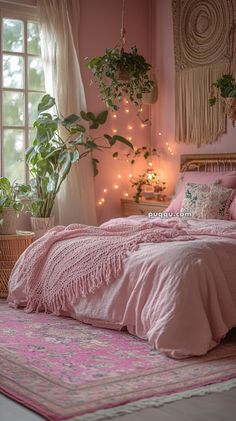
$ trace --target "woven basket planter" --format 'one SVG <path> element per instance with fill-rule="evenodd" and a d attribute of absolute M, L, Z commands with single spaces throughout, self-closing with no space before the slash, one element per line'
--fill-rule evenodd
<path fill-rule="evenodd" d="M 226 113 L 229 118 L 233 121 L 233 126 L 236 119 L 236 98 L 234 97 L 229 97 L 225 99 L 226 105 Z"/>
<path fill-rule="evenodd" d="M 16 262 L 20 256 L 31 243 L 34 237 L 34 233 L 28 232 L 19 232 L 15 235 L 0 235 L 0 298 L 6 298 L 8 294 L 8 283 L 11 271 L 13 268 Z"/>

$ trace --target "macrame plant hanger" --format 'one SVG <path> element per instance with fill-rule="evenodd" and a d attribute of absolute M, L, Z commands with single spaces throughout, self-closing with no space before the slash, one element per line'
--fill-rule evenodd
<path fill-rule="evenodd" d="M 118 49 L 123 50 L 126 42 L 125 34 L 126 36 L 126 30 L 124 25 L 125 11 L 125 0 L 122 0 L 122 8 L 121 23 L 120 38 L 115 47 L 115 49 Z"/>
<path fill-rule="evenodd" d="M 114 48 L 116 50 L 124 51 L 124 49 L 126 42 L 126 36 L 127 32 L 125 28 L 125 0 L 122 0 L 121 24 L 120 37 L 117 43 Z M 143 124 L 147 125 L 151 125 L 151 123 L 150 118 L 146 119 L 142 119 L 141 112 L 143 106 L 143 102 L 138 109 L 137 116 Z M 122 69 L 119 73 L 119 79 L 122 80 L 127 81 L 129 78 L 126 71 Z M 155 96 L 154 101 L 145 102 L 148 104 L 154 103 L 156 101 L 157 97 L 157 90 L 155 86 L 155 92 L 154 90 Z M 149 149 L 151 150 L 151 146 Z"/>

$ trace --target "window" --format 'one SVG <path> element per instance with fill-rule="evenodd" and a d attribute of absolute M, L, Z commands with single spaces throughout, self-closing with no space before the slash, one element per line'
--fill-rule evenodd
<path fill-rule="evenodd" d="M 0 62 L 1 66 L 0 87 L 1 116 L 0 117 L 0 146 L 1 150 L 0 175 L 8 177 L 11 181 L 16 180 L 22 182 L 27 182 L 29 177 L 24 160 L 24 151 L 32 142 L 34 137 L 35 131 L 32 126 L 34 120 L 37 115 L 37 104 L 45 92 L 43 67 L 42 65 L 39 30 L 39 23 L 35 20 L 20 15 L 20 18 L 12 14 L 5 14 L 2 10 L 0 27 L 1 43 Z"/>

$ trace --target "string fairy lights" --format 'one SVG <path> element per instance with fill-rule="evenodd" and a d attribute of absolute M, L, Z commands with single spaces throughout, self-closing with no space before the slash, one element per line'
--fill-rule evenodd
<path fill-rule="evenodd" d="M 100 198 L 97 202 L 97 206 L 103 206 L 105 203 L 109 192 L 114 191 L 120 192 L 123 197 L 129 197 L 129 192 L 127 191 L 126 178 L 127 177 L 129 181 L 133 179 L 134 175 L 132 172 L 125 176 L 120 173 L 116 174 L 116 180 L 111 181 L 111 186 L 105 186 L 102 190 L 102 194 Z M 155 172 L 155 165 L 152 159 L 154 155 L 159 156 L 156 151 L 156 149 L 151 148 L 151 138 L 149 141 L 149 146 L 145 148 L 148 153 L 147 164 L 147 171 L 151 177 Z M 154 135 L 159 135 L 157 136 L 161 138 L 161 142 L 165 147 L 168 153 L 172 156 L 174 155 L 174 151 L 172 145 L 168 141 L 161 131 L 157 131 Z M 127 134 L 126 138 L 129 142 L 133 142 L 135 140 L 132 131 L 134 130 L 134 126 L 131 121 L 126 125 Z M 116 152 L 112 155 L 114 160 L 122 160 L 129 164 L 132 164 L 131 154 L 127 154 L 123 159 L 118 157 L 118 153 Z M 131 114 L 130 113 L 129 103 L 128 99 L 123 99 L 124 107 L 123 111 L 127 116 Z M 143 122 L 137 126 L 142 130 L 149 125 L 142 121 Z M 112 114 L 112 118 L 118 122 L 118 112 Z M 116 126 L 113 126 L 112 131 L 113 134 L 117 134 L 118 130 Z M 141 149 L 134 146 L 134 154 L 137 149 Z M 140 108 L 140 112 L 143 112 L 143 108 L 144 107 Z M 125 191 L 121 192 L 121 191 L 123 186 Z"/>
<path fill-rule="evenodd" d="M 165 136 L 163 136 L 162 132 L 158 132 L 158 136 L 162 137 L 164 142 L 165 142 L 165 145 L 168 153 L 172 156 L 174 156 L 174 151 L 171 145 L 168 141 L 165 141 Z"/>

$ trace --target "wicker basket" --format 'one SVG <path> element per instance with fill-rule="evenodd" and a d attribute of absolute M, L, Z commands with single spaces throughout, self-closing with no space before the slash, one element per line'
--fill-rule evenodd
<path fill-rule="evenodd" d="M 0 298 L 6 298 L 8 293 L 8 282 L 10 275 L 11 271 L 19 257 L 32 242 L 35 233 L 29 232 L 18 231 L 16 235 L 0 235 Z"/>

